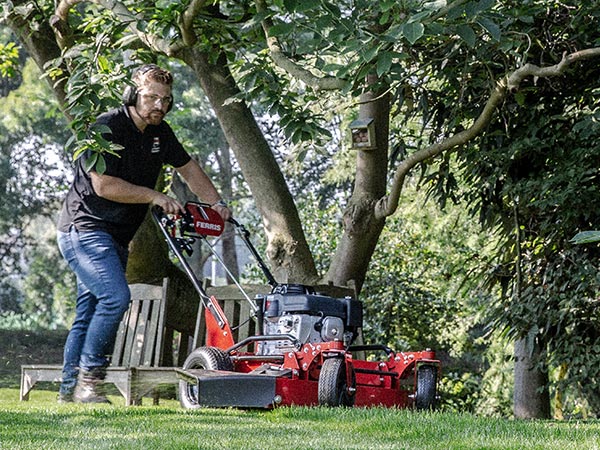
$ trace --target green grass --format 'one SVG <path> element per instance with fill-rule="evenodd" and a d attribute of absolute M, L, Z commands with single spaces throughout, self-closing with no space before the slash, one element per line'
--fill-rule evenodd
<path fill-rule="evenodd" d="M 183 410 L 175 400 L 162 401 L 160 406 L 123 407 L 122 398 L 112 397 L 113 405 L 60 405 L 55 402 L 56 391 L 32 390 L 30 402 L 19 402 L 17 389 L 0 389 L 0 449 L 95 449 L 384 449 L 567 449 L 600 449 L 600 421 L 574 422 L 538 421 L 518 421 L 477 417 L 473 415 L 437 412 L 429 413 L 390 409 L 282 408 L 271 411 L 247 411 L 228 409 Z"/>

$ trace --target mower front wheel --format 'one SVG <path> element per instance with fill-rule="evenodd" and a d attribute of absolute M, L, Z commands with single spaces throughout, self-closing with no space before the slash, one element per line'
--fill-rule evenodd
<path fill-rule="evenodd" d="M 350 371 L 350 386 L 348 386 L 346 364 L 345 358 L 332 357 L 324 360 L 319 376 L 318 387 L 318 404 L 324 406 L 353 406 L 355 398 L 354 394 L 356 385 L 354 370 L 352 366 L 347 367 Z"/>
<path fill-rule="evenodd" d="M 199 347 L 192 352 L 186 359 L 182 368 L 183 370 L 192 369 L 217 370 L 234 371 L 233 363 L 227 352 L 215 347 Z M 198 388 L 197 384 L 192 384 L 182 380 L 179 383 L 179 397 L 181 406 L 186 409 L 196 409 L 200 407 L 198 399 Z"/>

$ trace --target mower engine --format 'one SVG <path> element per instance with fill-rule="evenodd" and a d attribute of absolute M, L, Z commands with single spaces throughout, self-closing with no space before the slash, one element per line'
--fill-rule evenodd
<path fill-rule="evenodd" d="M 346 348 L 353 342 L 362 326 L 363 317 L 362 312 L 362 303 L 349 297 L 341 298 L 334 298 L 316 293 L 312 287 L 296 284 L 282 284 L 275 287 L 272 293 L 258 300 L 263 302 L 263 335 L 292 335 L 298 342 L 288 340 L 261 341 L 258 346 L 257 354 L 264 355 L 278 355 L 297 350 L 297 346 L 309 343 L 316 343 L 336 341 L 342 342 Z"/>

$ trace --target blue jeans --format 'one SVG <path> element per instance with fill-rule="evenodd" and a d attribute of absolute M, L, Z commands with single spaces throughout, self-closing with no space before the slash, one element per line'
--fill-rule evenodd
<path fill-rule="evenodd" d="M 120 321 L 128 308 L 130 300 L 130 291 L 125 275 L 128 253 L 127 249 L 116 243 L 110 235 L 103 231 L 78 231 L 72 224 L 68 233 L 58 231 L 58 245 L 63 256 L 77 277 L 77 298 L 74 322 L 66 340 L 64 351 L 63 379 L 60 389 L 60 394 L 71 394 L 76 386 L 79 369 L 87 371 L 107 366 L 113 350 Z"/>

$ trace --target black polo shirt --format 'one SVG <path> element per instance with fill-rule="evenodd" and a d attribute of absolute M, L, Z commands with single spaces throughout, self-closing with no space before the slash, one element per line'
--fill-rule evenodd
<path fill-rule="evenodd" d="M 167 164 L 177 168 L 190 161 L 190 157 L 177 139 L 169 125 L 163 121 L 158 126 L 148 125 L 143 133 L 134 125 L 126 106 L 113 110 L 99 116 L 96 123 L 106 125 L 112 130 L 112 134 L 106 134 L 105 138 L 124 147 L 117 156 L 107 153 L 103 154 L 106 164 L 105 174 L 116 177 L 137 185 L 154 188 L 163 165 Z M 127 246 L 143 221 L 148 205 L 119 203 L 99 197 L 94 191 L 89 174 L 85 169 L 85 162 L 92 152 L 87 151 L 76 162 L 74 181 L 65 199 L 58 223 L 58 229 L 66 233 L 72 223 L 78 231 L 93 230 L 102 230 L 108 232 L 123 246 Z"/>

